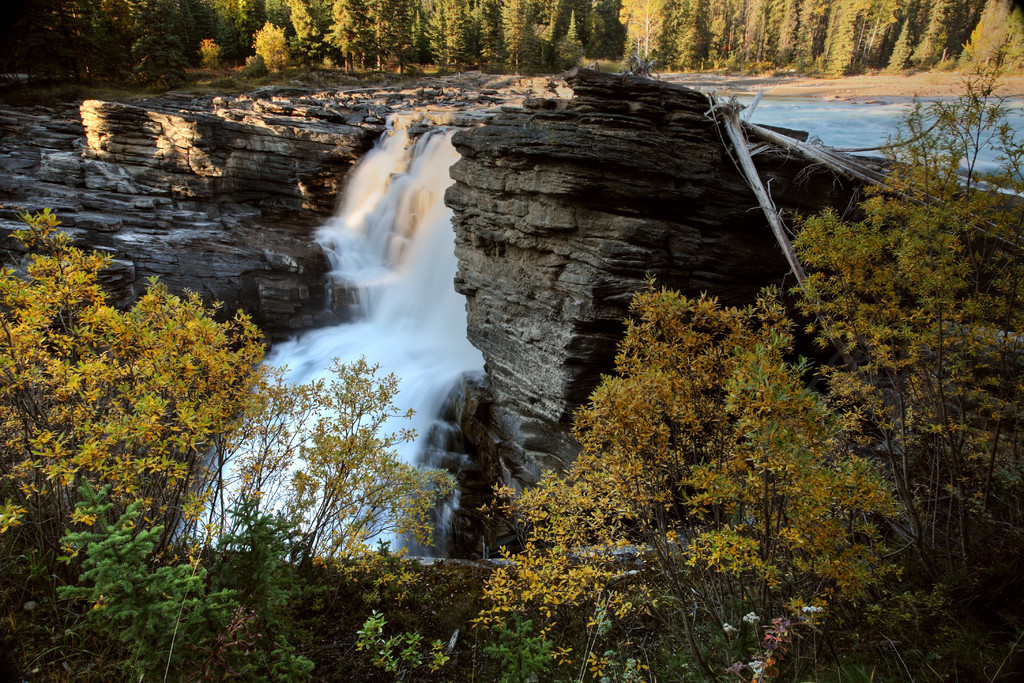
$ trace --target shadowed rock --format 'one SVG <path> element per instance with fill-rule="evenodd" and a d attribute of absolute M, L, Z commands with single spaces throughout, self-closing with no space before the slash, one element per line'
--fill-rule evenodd
<path fill-rule="evenodd" d="M 611 369 L 632 295 L 652 281 L 694 295 L 707 292 L 726 304 L 747 304 L 765 284 L 786 284 L 787 265 L 756 200 L 729 157 L 714 123 L 705 115 L 710 103 L 700 92 L 656 81 L 576 69 L 565 75 L 576 96 L 570 100 L 527 100 L 523 108 L 508 108 L 478 128 L 457 133 L 453 142 L 463 157 L 450 171 L 456 181 L 445 197 L 453 211 L 459 267 L 455 286 L 467 298 L 468 338 L 485 355 L 487 379 L 466 383 L 473 407 L 463 425 L 478 449 L 482 480 L 522 485 L 534 484 L 545 469 L 566 469 L 579 450 L 570 432 L 572 416 Z M 789 213 L 849 207 L 856 188 L 778 153 L 763 152 L 754 159 L 779 208 Z"/>

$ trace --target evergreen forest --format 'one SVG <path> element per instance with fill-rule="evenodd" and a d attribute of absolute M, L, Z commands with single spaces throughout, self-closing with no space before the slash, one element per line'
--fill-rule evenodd
<path fill-rule="evenodd" d="M 403 71 L 408 65 L 431 65 L 444 70 L 481 67 L 521 72 L 558 71 L 585 61 L 616 60 L 631 54 L 654 61 L 656 70 L 756 69 L 762 71 L 789 69 L 840 76 L 881 69 L 1001 67 L 1006 72 L 1024 67 L 1024 20 L 1010 0 L 99 0 L 14 0 L 0 31 L 5 48 L 0 58 L 0 73 L 72 82 L 129 81 L 168 86 L 184 82 L 188 69 L 246 64 L 256 74 L 294 64 L 308 67 Z"/>

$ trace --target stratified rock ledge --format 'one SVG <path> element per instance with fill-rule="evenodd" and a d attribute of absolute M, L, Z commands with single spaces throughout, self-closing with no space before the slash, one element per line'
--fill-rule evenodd
<path fill-rule="evenodd" d="M 466 384 L 473 409 L 464 416 L 464 430 L 477 448 L 479 480 L 522 486 L 534 484 L 545 470 L 567 468 L 579 450 L 570 432 L 571 419 L 606 373 L 610 373 L 631 297 L 650 280 L 692 295 L 707 292 L 726 304 L 749 303 L 765 284 L 786 284 L 787 265 L 753 196 L 726 152 L 714 123 L 705 115 L 710 103 L 700 92 L 652 80 L 575 69 L 565 76 L 575 95 L 571 100 L 527 100 L 522 108 L 506 108 L 481 127 L 457 133 L 453 142 L 463 158 L 450 171 L 455 181 L 445 198 L 455 213 L 457 290 L 467 297 L 468 339 L 484 353 L 487 377 Z M 846 209 L 856 189 L 832 176 L 770 151 L 754 157 L 777 205 L 787 212 L 814 212 L 826 206 Z"/>

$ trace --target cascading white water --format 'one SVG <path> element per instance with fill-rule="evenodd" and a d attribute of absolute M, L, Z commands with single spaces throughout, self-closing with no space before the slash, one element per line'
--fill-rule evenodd
<path fill-rule="evenodd" d="M 430 433 L 439 431 L 438 417 L 450 392 L 464 372 L 484 367 L 482 355 L 466 339 L 465 300 L 452 287 L 456 267 L 451 212 L 443 203 L 444 190 L 451 184 L 448 169 L 458 158 L 449 134 L 439 131 L 425 135 L 411 147 L 404 129 L 385 136 L 353 171 L 338 214 L 318 231 L 317 238 L 331 258 L 333 280 L 354 293 L 353 322 L 303 333 L 298 339 L 275 346 L 266 362 L 290 368 L 290 378 L 296 383 L 327 376 L 334 358 L 347 362 L 365 356 L 369 363 L 379 363 L 384 373 L 393 373 L 401 380 L 396 403 L 403 412 L 410 408 L 416 412 L 413 420 L 384 426 L 386 430 L 414 427 L 419 438 L 398 451 L 405 462 L 432 465 L 423 444 Z"/>

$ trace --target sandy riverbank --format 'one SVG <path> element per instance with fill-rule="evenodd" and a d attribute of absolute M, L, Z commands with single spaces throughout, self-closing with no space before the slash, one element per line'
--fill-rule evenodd
<path fill-rule="evenodd" d="M 725 75 L 702 73 L 680 73 L 660 74 L 661 79 L 706 91 L 713 90 L 725 93 L 746 94 L 762 91 L 773 96 L 814 97 L 855 101 L 882 100 L 891 102 L 908 101 L 914 98 L 933 99 L 954 97 L 964 92 L 965 75 L 957 73 L 929 73 L 895 74 L 881 73 L 832 79 L 814 78 L 793 74 L 755 76 Z M 1024 74 L 1000 77 L 996 94 L 1012 98 L 1024 97 Z"/>

